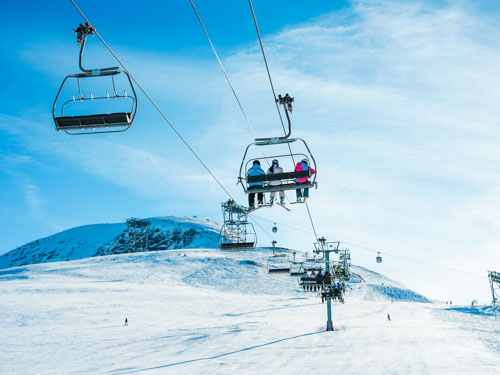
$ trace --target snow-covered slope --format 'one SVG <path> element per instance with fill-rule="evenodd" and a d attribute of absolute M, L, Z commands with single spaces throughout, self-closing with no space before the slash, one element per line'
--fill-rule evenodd
<path fill-rule="evenodd" d="M 369 270 L 352 267 L 361 282 L 350 282 L 344 304 L 333 304 L 334 332 L 325 332 L 326 307 L 314 293 L 306 293 L 297 285 L 297 279 L 286 274 L 267 274 L 265 265 L 271 251 L 259 249 L 255 252 L 225 253 L 209 249 L 182 250 L 103 256 L 68 262 L 46 263 L 0 270 L 0 374 L 225 374 L 292 374 L 335 372 L 346 374 L 493 374 L 500 368 L 499 322 L 487 316 L 476 316 L 448 310 L 444 304 L 390 301 L 386 294 L 374 299 L 372 285 L 384 284 L 404 290 L 403 286 Z M 126 316 L 130 325 L 123 325 Z"/>
<path fill-rule="evenodd" d="M 355 290 L 357 294 L 361 295 L 364 300 L 381 300 L 422 302 L 432 302 L 422 295 L 407 288 L 402 284 L 385 276 L 378 273 L 359 266 L 351 266 L 351 272 L 353 275 L 351 282 L 351 287 Z"/>
<path fill-rule="evenodd" d="M 73 228 L 26 244 L 0 256 L 0 269 L 5 268 L 30 264 L 81 259 L 94 256 L 124 253 L 128 251 L 127 232 L 127 223 L 117 223 L 115 224 L 99 224 L 89 225 Z M 184 248 L 217 247 L 220 226 L 216 223 L 205 219 L 190 217 L 180 217 L 170 216 L 150 218 L 151 226 L 149 240 L 149 250 L 162 250 Z"/>

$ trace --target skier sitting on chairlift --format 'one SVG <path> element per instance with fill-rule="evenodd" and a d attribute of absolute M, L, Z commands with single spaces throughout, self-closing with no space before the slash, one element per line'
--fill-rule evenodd
<path fill-rule="evenodd" d="M 335 271 L 335 276 L 338 278 L 340 278 L 340 271 L 338 267 Z"/>
<path fill-rule="evenodd" d="M 304 158 L 301 162 L 297 163 L 294 171 L 297 172 L 310 170 L 311 174 L 315 174 L 315 170 L 309 167 L 308 163 L 308 159 Z M 309 197 L 309 188 L 305 188 L 303 189 L 297 188 L 296 191 L 297 198 L 297 202 L 305 202 L 308 197 Z M 309 178 L 305 177 L 301 177 L 303 178 L 297 178 L 295 182 L 297 184 L 302 184 L 307 183 L 309 182 Z"/>
<path fill-rule="evenodd" d="M 272 174 L 283 173 L 283 169 L 279 166 L 279 163 L 277 159 L 273 159 L 275 160 L 272 160 L 272 166 L 268 169 L 267 174 Z M 271 186 L 277 186 L 282 184 L 282 180 L 273 180 L 269 182 L 270 187 Z M 280 200 L 280 204 L 285 204 L 284 200 L 285 194 L 284 196 L 284 191 L 279 191 Z M 273 205 L 276 193 L 274 191 L 270 193 L 270 204 Z"/>
<path fill-rule="evenodd" d="M 316 275 L 316 278 L 319 279 L 318 282 L 319 283 L 321 282 L 324 276 L 321 271 L 320 269 Z"/>
<path fill-rule="evenodd" d="M 262 169 L 258 160 L 254 160 L 253 165 L 248 171 L 248 176 L 256 176 L 265 174 L 264 170 Z M 255 193 L 249 193 L 248 197 L 249 201 L 249 210 L 255 209 Z M 249 190 L 253 189 L 257 189 L 263 187 L 264 182 L 253 182 L 248 184 Z M 264 202 L 264 193 L 260 192 L 258 194 L 258 204 L 263 206 Z"/>
<path fill-rule="evenodd" d="M 323 282 L 326 284 L 331 284 L 331 276 L 330 272 L 326 271 L 328 272 L 325 272 L 324 276 L 323 276 L 325 281 Z"/>
<path fill-rule="evenodd" d="M 313 270 L 310 275 L 308 279 L 310 283 L 311 284 L 316 283 L 314 282 L 316 281 L 311 279 L 316 279 L 316 274 Z M 309 285 L 308 287 L 309 291 L 312 291 L 313 289 L 313 285 Z M 314 289 L 315 291 L 315 286 Z"/>

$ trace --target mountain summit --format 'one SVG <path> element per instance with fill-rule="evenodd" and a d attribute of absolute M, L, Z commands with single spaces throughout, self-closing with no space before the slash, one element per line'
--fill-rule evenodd
<path fill-rule="evenodd" d="M 96 256 L 125 253 L 129 252 L 127 223 L 123 222 L 111 224 L 96 224 L 77 227 L 60 232 L 45 238 L 33 241 L 10 251 L 0 256 L 0 269 L 31 264 L 81 259 Z M 162 217 L 147 218 L 151 223 L 148 245 L 148 251 L 166 250 L 184 248 L 213 248 L 218 247 L 218 240 L 220 225 L 205 218 L 168 216 Z"/>

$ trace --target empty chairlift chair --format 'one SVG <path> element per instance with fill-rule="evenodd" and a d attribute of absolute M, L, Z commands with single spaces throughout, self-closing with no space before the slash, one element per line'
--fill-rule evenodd
<path fill-rule="evenodd" d="M 290 259 L 288 255 L 284 253 L 276 253 L 276 243 L 278 243 L 274 240 L 272 241 L 273 251 L 273 255 L 269 257 L 267 264 L 268 273 L 289 273 L 291 268 L 291 263 Z"/>
<path fill-rule="evenodd" d="M 137 109 L 137 99 L 134 86 L 128 73 L 116 67 L 93 69 L 83 69 L 82 60 L 88 34 L 92 36 L 95 30 L 90 24 L 81 25 L 73 31 L 77 34 L 77 41 L 80 45 L 79 66 L 82 72 L 66 76 L 58 92 L 53 105 L 53 118 L 57 131 L 64 131 L 69 134 L 90 134 L 126 131 L 133 123 Z"/>
<path fill-rule="evenodd" d="M 251 250 L 255 248 L 257 240 L 255 229 L 252 223 L 248 222 L 247 208 L 239 205 L 233 200 L 229 200 L 221 204 L 224 221 L 219 237 L 219 248 L 222 250 L 238 251 L 239 250 Z"/>
<path fill-rule="evenodd" d="M 253 250 L 256 245 L 256 235 L 255 230 L 252 223 L 247 222 L 245 223 L 239 223 L 235 224 L 225 223 L 222 228 L 219 237 L 219 248 L 222 250 Z"/>

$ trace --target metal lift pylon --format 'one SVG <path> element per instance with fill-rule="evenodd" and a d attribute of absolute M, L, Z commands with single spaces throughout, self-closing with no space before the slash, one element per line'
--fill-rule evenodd
<path fill-rule="evenodd" d="M 318 254 L 322 252 L 324 254 L 325 266 L 325 272 L 330 273 L 330 253 L 332 252 L 339 253 L 340 242 L 333 242 L 329 243 L 331 248 L 328 248 L 326 240 L 323 236 L 322 238 L 318 238 L 318 242 L 314 244 L 316 248 L 314 252 Z M 325 298 L 327 303 L 327 322 L 326 331 L 334 331 L 332 319 L 332 312 L 331 301 L 333 297 L 329 294 L 326 294 Z"/>

